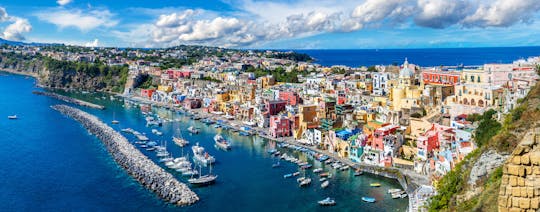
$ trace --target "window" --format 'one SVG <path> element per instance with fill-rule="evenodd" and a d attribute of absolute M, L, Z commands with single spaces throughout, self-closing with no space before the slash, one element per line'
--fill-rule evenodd
<path fill-rule="evenodd" d="M 474 82 L 474 76 L 471 76 L 470 79 L 471 82 Z"/>

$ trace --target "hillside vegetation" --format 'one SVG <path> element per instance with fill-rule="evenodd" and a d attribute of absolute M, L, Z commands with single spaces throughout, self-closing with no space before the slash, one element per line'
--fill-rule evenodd
<path fill-rule="evenodd" d="M 497 168 L 490 174 L 482 179 L 474 186 L 467 184 L 472 168 L 482 154 L 491 150 L 495 150 L 500 153 L 511 153 L 518 144 L 528 129 L 540 126 L 540 83 L 537 83 L 531 90 L 525 98 L 519 101 L 520 105 L 506 115 L 501 123 L 495 121 L 496 116 L 496 112 L 492 110 L 488 111 L 481 115 L 473 115 L 469 120 L 474 121 L 478 123 L 478 127 L 474 134 L 474 138 L 478 143 L 479 148 L 471 153 L 440 181 L 437 186 L 438 194 L 432 198 L 428 211 L 497 211 L 497 199 L 501 182 L 502 170 L 502 166 Z"/>

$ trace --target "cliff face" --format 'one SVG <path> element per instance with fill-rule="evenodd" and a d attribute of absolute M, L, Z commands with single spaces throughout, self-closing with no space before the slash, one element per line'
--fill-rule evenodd
<path fill-rule="evenodd" d="M 11 54 L 0 54 L 0 69 L 9 70 L 13 72 L 19 72 L 23 74 L 28 74 L 36 77 L 40 85 L 51 88 L 74 89 L 97 91 L 115 92 L 120 93 L 122 92 L 127 79 L 128 71 L 127 67 L 122 66 L 110 67 L 102 64 L 98 64 L 79 62 L 61 61 L 39 56 L 26 56 Z"/>
<path fill-rule="evenodd" d="M 498 203 L 498 207 L 499 211 L 527 211 L 531 210 L 535 211 L 540 209 L 540 127 L 529 131 L 518 146 L 513 152 L 511 157 L 503 167 L 503 173 L 499 192 Z"/>

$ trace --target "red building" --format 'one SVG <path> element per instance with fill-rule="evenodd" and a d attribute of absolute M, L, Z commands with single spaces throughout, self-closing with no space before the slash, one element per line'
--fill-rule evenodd
<path fill-rule="evenodd" d="M 272 116 L 275 115 L 276 115 L 282 111 L 284 111 L 286 107 L 287 103 L 287 101 L 283 100 L 269 100 L 271 101 L 266 101 L 266 107 L 268 115 Z"/>
<path fill-rule="evenodd" d="M 202 104 L 202 100 L 201 99 L 193 98 L 188 98 L 190 99 L 185 99 L 183 102 L 183 107 L 188 109 L 192 109 L 201 108 Z"/>
<path fill-rule="evenodd" d="M 429 129 L 422 135 L 417 138 L 417 157 L 421 159 L 426 160 L 434 151 L 438 151 L 441 145 L 446 146 L 450 144 L 455 141 L 455 132 L 453 128 L 437 124 L 432 124 L 432 127 Z"/>
<path fill-rule="evenodd" d="M 422 74 L 423 82 L 426 84 L 450 85 L 456 85 L 459 81 L 460 77 L 460 73 L 459 72 L 447 71 L 423 71 Z"/>
<path fill-rule="evenodd" d="M 192 71 L 186 70 L 178 70 L 170 69 L 166 71 L 166 72 L 169 77 L 169 79 L 187 78 L 189 78 L 191 75 Z"/>
<path fill-rule="evenodd" d="M 155 89 L 141 89 L 141 96 L 145 98 L 151 99 L 152 96 L 155 91 Z"/>
<path fill-rule="evenodd" d="M 380 150 L 384 150 L 384 137 L 393 133 L 399 128 L 399 126 L 393 125 L 386 125 L 384 126 L 379 128 L 374 131 L 371 144 L 370 146 L 375 149 Z"/>
<path fill-rule="evenodd" d="M 284 137 L 291 136 L 291 128 L 290 121 L 287 117 L 281 116 L 271 116 L 270 119 L 270 127 L 269 131 L 271 136 L 275 138 L 280 137 Z"/>
<path fill-rule="evenodd" d="M 280 91 L 279 94 L 279 99 L 282 100 L 286 100 L 289 105 L 293 105 L 294 106 L 300 103 L 300 99 L 299 95 L 295 92 L 291 91 Z"/>

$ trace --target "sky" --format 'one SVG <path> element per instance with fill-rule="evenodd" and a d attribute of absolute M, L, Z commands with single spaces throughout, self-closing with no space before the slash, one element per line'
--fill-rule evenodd
<path fill-rule="evenodd" d="M 536 0 L 0 0 L 0 37 L 7 40 L 30 42 L 57 43 L 86 46 L 125 47 L 168 47 L 183 44 L 192 44 L 236 48 L 275 49 L 351 49 L 489 47 L 518 46 L 540 46 L 540 3 Z"/>

